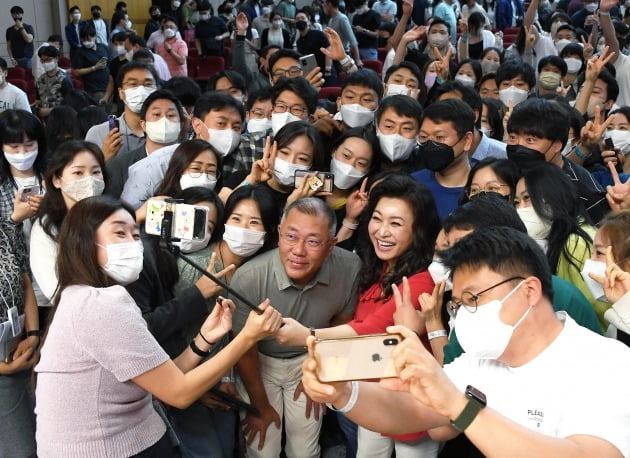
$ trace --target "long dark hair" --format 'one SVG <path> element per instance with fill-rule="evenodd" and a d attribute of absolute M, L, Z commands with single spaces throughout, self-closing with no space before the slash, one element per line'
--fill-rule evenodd
<path fill-rule="evenodd" d="M 59 250 L 57 260 L 57 271 L 59 283 L 58 289 L 53 302 L 54 306 L 58 305 L 61 294 L 65 288 L 74 285 L 84 285 L 98 288 L 111 286 L 116 283 L 107 276 L 98 264 L 97 257 L 96 233 L 100 225 L 110 216 L 118 210 L 126 210 L 135 221 L 135 212 L 129 205 L 109 196 L 102 195 L 84 199 L 76 203 L 66 216 L 61 227 L 59 235 Z"/>
<path fill-rule="evenodd" d="M 175 150 L 169 163 L 168 168 L 160 185 L 156 190 L 154 195 L 161 195 L 172 196 L 182 191 L 180 184 L 181 177 L 185 171 L 199 154 L 205 151 L 209 151 L 215 156 L 217 163 L 217 183 L 215 187 L 216 191 L 220 190 L 222 181 L 221 173 L 222 167 L 221 157 L 213 147 L 207 141 L 200 139 L 193 139 L 181 143 Z"/>
<path fill-rule="evenodd" d="M 52 156 L 47 170 L 44 176 L 44 183 L 46 188 L 46 192 L 40 206 L 38 218 L 45 233 L 54 240 L 57 240 L 57 233 L 68 211 L 66 204 L 63 198 L 61 189 L 56 188 L 53 183 L 54 178 L 61 178 L 63 171 L 78 153 L 89 152 L 95 157 L 101 167 L 102 175 L 106 185 L 108 180 L 104 156 L 99 147 L 93 143 L 79 140 L 70 140 L 61 144 L 57 149 Z"/>
<path fill-rule="evenodd" d="M 376 136 L 375 129 L 373 125 L 368 126 L 353 128 L 346 131 L 333 143 L 331 154 L 335 152 L 348 138 L 359 138 L 364 140 L 370 145 L 372 152 L 372 156 L 370 162 L 370 167 L 366 175 L 369 176 L 379 170 L 380 170 L 380 159 L 381 155 L 380 144 Z M 329 171 L 329 167 L 325 169 Z"/>
<path fill-rule="evenodd" d="M 277 143 L 278 150 L 287 146 L 293 142 L 297 137 L 306 136 L 310 141 L 313 147 L 313 158 L 311 170 L 322 170 L 325 165 L 325 153 L 322 140 L 320 135 L 316 128 L 310 123 L 306 121 L 295 121 L 287 124 L 278 131 L 274 138 Z"/>
<path fill-rule="evenodd" d="M 81 139 L 86 137 L 81 135 L 76 111 L 71 106 L 60 105 L 52 109 L 52 110 L 47 120 L 45 128 L 47 147 L 47 151 L 51 156 L 59 145 L 65 141 L 72 139 Z"/>
<path fill-rule="evenodd" d="M 464 203 L 469 201 L 468 195 L 475 175 L 479 170 L 489 167 L 496 175 L 510 187 L 509 201 L 513 203 L 516 190 L 516 186 L 519 178 L 519 170 L 514 162 L 506 159 L 499 159 L 490 157 L 480 161 L 473 166 L 470 171 L 460 200 L 460 204 Z"/>
<path fill-rule="evenodd" d="M 407 202 L 414 212 L 414 219 L 412 227 L 413 237 L 411 245 L 397 260 L 394 269 L 384 275 L 380 282 L 383 293 L 383 299 L 389 298 L 392 293 L 391 286 L 400 282 L 404 275 L 408 277 L 421 271 L 426 270 L 433 258 L 435 240 L 440 229 L 440 224 L 434 200 L 430 192 L 424 186 L 405 174 L 396 173 L 389 175 L 386 179 L 375 185 L 370 192 L 368 204 L 361 217 L 359 235 L 356 250 L 363 262 L 359 275 L 359 291 L 363 292 L 368 289 L 378 281 L 381 275 L 383 265 L 383 261 L 377 257 L 369 237 L 368 224 L 377 205 L 381 198 L 395 198 Z"/>
<path fill-rule="evenodd" d="M 23 144 L 25 135 L 30 141 L 37 141 L 38 145 L 38 153 L 33 166 L 37 177 L 40 178 L 46 167 L 46 142 L 44 128 L 38 118 L 31 113 L 24 110 L 14 109 L 4 111 L 0 115 L 0 145 L 11 143 L 16 143 Z M 15 185 L 9 164 L 4 155 L 0 155 L 0 183 L 8 179 L 12 180 Z"/>
<path fill-rule="evenodd" d="M 544 163 L 532 168 L 523 175 L 526 188 L 535 211 L 540 217 L 552 222 L 550 233 L 547 237 L 548 246 L 547 257 L 551 268 L 554 273 L 562 254 L 579 273 L 581 269 L 580 260 L 575 258 L 570 251 L 568 245 L 569 238 L 573 235 L 580 237 L 591 245 L 593 241 L 588 233 L 581 228 L 580 223 L 590 223 L 590 219 L 583 206 L 575 186 L 561 168 L 549 163 Z"/>
<path fill-rule="evenodd" d="M 239 202 L 248 199 L 254 200 L 260 212 L 263 225 L 266 232 L 265 241 L 263 247 L 255 254 L 257 255 L 276 247 L 278 244 L 278 235 L 277 228 L 280 221 L 280 213 L 278 207 L 274 202 L 273 196 L 270 190 L 264 186 L 259 185 L 255 186 L 245 186 L 238 188 L 232 192 L 226 202 L 224 222 L 226 222 Z"/>

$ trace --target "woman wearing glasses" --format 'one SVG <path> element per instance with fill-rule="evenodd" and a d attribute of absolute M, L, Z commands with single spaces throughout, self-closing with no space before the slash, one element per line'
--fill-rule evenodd
<path fill-rule="evenodd" d="M 412 297 L 417 297 L 423 292 L 432 293 L 434 284 L 427 269 L 432 260 L 434 245 L 440 226 L 434 201 L 429 191 L 407 175 L 397 173 L 389 176 L 371 189 L 367 206 L 361 217 L 356 249 L 363 262 L 359 277 L 359 299 L 353 320 L 346 324 L 314 331 L 317 338 L 325 339 L 386 332 L 386 328 L 394 323 L 395 304 L 392 288 L 402 282 L 403 277 L 408 277 Z M 360 428 L 358 442 L 359 455 L 364 456 L 389 456 L 394 446 L 394 440 Z M 414 453 L 417 457 L 437 455 L 437 444 L 431 441 L 423 433 L 396 440 L 396 456 L 409 456 L 405 450 Z M 281 343 L 291 345 L 304 345 L 311 330 L 293 319 L 284 318 L 285 324 L 275 337 Z M 340 416 L 343 429 L 349 440 L 348 446 L 352 447 L 353 439 L 352 435 L 353 425 Z M 430 352 L 430 346 L 425 334 L 422 341 Z"/>
<path fill-rule="evenodd" d="M 473 166 L 470 171 L 468 177 L 460 203 L 464 203 L 477 196 L 482 193 L 492 192 L 497 194 L 509 201 L 513 201 L 517 182 L 519 177 L 519 172 L 517 166 L 511 161 L 504 159 L 486 158 Z"/>

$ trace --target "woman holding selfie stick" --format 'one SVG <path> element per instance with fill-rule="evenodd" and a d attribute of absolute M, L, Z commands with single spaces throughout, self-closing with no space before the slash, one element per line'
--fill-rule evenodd
<path fill-rule="evenodd" d="M 384 333 L 387 327 L 394 323 L 393 315 L 396 309 L 392 288 L 402 282 L 403 277 L 407 277 L 414 298 L 425 292 L 432 293 L 434 284 L 427 269 L 432 260 L 434 245 L 440 226 L 434 201 L 427 189 L 406 175 L 396 173 L 379 182 L 370 190 L 368 204 L 361 218 L 356 249 L 363 262 L 359 277 L 359 299 L 353 320 L 346 324 L 329 328 L 312 330 L 290 318 L 283 318 L 284 325 L 275 336 L 280 343 L 291 345 L 305 345 L 307 337 L 312 333 L 319 339 L 327 339 L 369 334 Z M 390 456 L 394 445 L 394 439 L 359 428 L 357 456 L 365 457 Z M 424 432 L 396 440 L 396 454 L 400 457 L 414 456 L 419 457 L 437 456 L 438 444 L 430 440 Z M 356 435 L 356 426 L 339 414 L 340 424 L 348 440 L 348 447 L 352 448 Z M 425 333 L 422 340 L 430 352 L 430 347 Z"/>
<path fill-rule="evenodd" d="M 92 457 L 173 456 L 165 434 L 166 427 L 151 405 L 151 394 L 170 405 L 185 408 L 209 390 L 246 350 L 260 339 L 277 332 L 282 318 L 266 301 L 259 305 L 263 314 L 251 313 L 243 332 L 213 358 L 199 365 L 213 343 L 230 330 L 234 305 L 228 300 L 219 301 L 187 348 L 172 361 L 149 332 L 137 306 L 122 286 L 137 279 L 142 268 L 142 248 L 133 210 L 126 205 L 106 196 L 83 199 L 75 205 L 65 218 L 59 234 L 59 292 L 55 298 L 55 313 L 42 347 L 42 357 L 35 370 L 38 374 L 36 394 L 38 456 L 88 456 Z"/>

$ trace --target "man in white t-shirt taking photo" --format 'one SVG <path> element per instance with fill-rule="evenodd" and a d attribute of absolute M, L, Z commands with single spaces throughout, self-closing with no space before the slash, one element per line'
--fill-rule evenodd
<path fill-rule="evenodd" d="M 438 440 L 451 439 L 463 432 L 484 456 L 511 457 L 621 457 L 630 455 L 630 349 L 620 342 L 600 336 L 578 325 L 564 312 L 553 312 L 551 274 L 544 252 L 527 235 L 506 227 L 493 227 L 479 230 L 467 236 L 441 255 L 444 264 L 452 273 L 452 299 L 447 306 L 456 314 L 455 327 L 465 353 L 443 368 L 423 346 L 414 332 L 403 326 L 390 327 L 387 331 L 401 333 L 405 338 L 393 352 L 393 361 L 398 377 L 376 383 L 358 382 L 321 383 L 317 377 L 317 360 L 313 357 L 314 337 L 308 340 L 310 357 L 303 364 L 303 385 L 314 402 L 327 402 L 364 428 L 387 434 L 404 434 L 426 429 L 432 438 Z M 398 310 L 412 308 L 408 285 L 402 285 L 404 301 L 395 287 Z"/>

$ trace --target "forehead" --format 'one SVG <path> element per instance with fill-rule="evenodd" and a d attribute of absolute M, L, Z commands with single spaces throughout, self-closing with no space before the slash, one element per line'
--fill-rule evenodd
<path fill-rule="evenodd" d="M 241 116 L 238 110 L 233 107 L 226 107 L 224 108 L 212 110 L 205 115 L 204 121 L 209 120 L 220 118 L 229 118 L 233 122 L 238 122 L 242 121 Z"/>
<path fill-rule="evenodd" d="M 162 99 L 157 99 L 152 102 L 151 103 L 148 108 L 149 109 L 160 109 L 169 110 L 171 109 L 176 110 L 177 108 L 174 102 L 168 99 L 166 99 L 160 98 Z"/>
<path fill-rule="evenodd" d="M 352 85 L 348 85 L 343 89 L 342 94 L 343 95 L 348 92 L 353 92 L 351 93 L 363 95 L 368 94 L 372 95 L 377 96 L 377 94 L 375 90 L 370 88 L 366 86 Z"/>
<path fill-rule="evenodd" d="M 297 19 L 295 20 L 307 20 L 307 17 L 305 13 L 297 13 L 295 18 Z"/>
<path fill-rule="evenodd" d="M 292 91 L 286 90 L 281 92 L 276 99 L 276 102 L 283 102 L 290 105 L 299 104 L 305 105 L 304 101 L 299 95 Z"/>
<path fill-rule="evenodd" d="M 379 122 L 388 121 L 394 121 L 399 123 L 406 122 L 413 122 L 415 126 L 419 126 L 419 120 L 415 118 L 398 114 L 394 109 L 390 107 L 385 110 L 381 116 Z"/>
<path fill-rule="evenodd" d="M 480 87 L 495 88 L 497 87 L 497 84 L 495 79 L 494 78 L 490 78 L 485 80 L 480 84 Z"/>
<path fill-rule="evenodd" d="M 154 81 L 153 76 L 150 71 L 143 69 L 136 69 L 128 71 L 123 78 L 123 82 L 130 80 L 149 80 Z"/>
<path fill-rule="evenodd" d="M 304 235 L 311 235 L 325 237 L 328 233 L 328 219 L 319 215 L 312 215 L 303 213 L 298 209 L 292 208 L 286 216 L 283 222 L 282 227 L 284 230 L 293 229 Z"/>
<path fill-rule="evenodd" d="M 390 75 L 390 79 L 391 78 L 395 76 L 400 76 L 407 79 L 411 78 L 417 81 L 417 77 L 407 68 L 402 67 L 400 68 L 399 68 Z"/>
<path fill-rule="evenodd" d="M 452 122 L 449 121 L 445 122 L 437 122 L 432 120 L 428 118 L 425 118 L 422 123 L 421 127 L 421 131 L 429 133 L 436 132 L 452 133 L 456 133 L 456 129 Z"/>
<path fill-rule="evenodd" d="M 272 66 L 272 71 L 278 69 L 288 69 L 295 66 L 299 66 L 299 62 L 297 59 L 290 57 L 282 57 L 276 61 L 273 67 Z"/>
<path fill-rule="evenodd" d="M 233 83 L 225 76 L 223 76 L 216 81 L 216 85 L 215 86 L 216 90 L 224 89 L 228 88 L 233 87 Z"/>
<path fill-rule="evenodd" d="M 447 34 L 448 32 L 446 25 L 440 23 L 440 24 L 431 25 L 429 29 L 429 33 L 438 33 Z"/>

